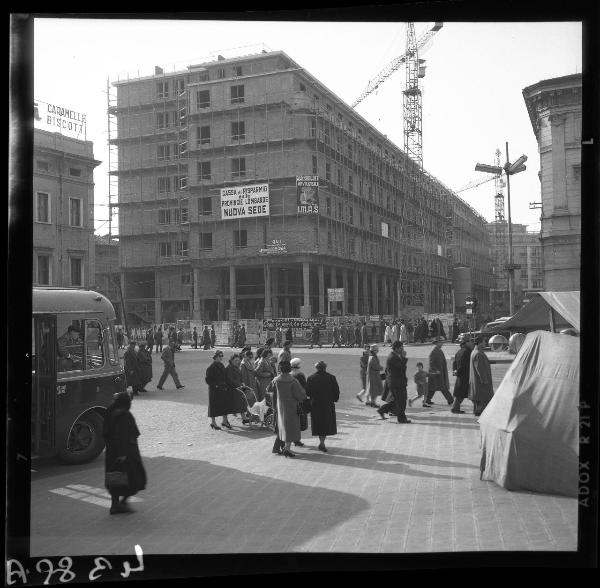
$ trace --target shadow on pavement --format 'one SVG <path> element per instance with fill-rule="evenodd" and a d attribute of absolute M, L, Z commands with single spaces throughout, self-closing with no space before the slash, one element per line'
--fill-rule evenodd
<path fill-rule="evenodd" d="M 305 485 L 216 465 L 202 460 L 191 461 L 161 456 L 143 459 L 148 477 L 148 487 L 136 495 L 144 501 L 133 504 L 135 512 L 125 515 L 111 516 L 106 505 L 91 503 L 52 493 L 51 489 L 72 484 L 83 484 L 103 489 L 104 467 L 99 460 L 85 468 L 65 469 L 51 479 L 32 480 L 31 541 L 31 556 L 119 554 L 132 554 L 134 544 L 139 544 L 145 553 L 217 553 L 265 551 L 276 552 L 288 549 L 294 544 L 307 541 L 330 528 L 341 524 L 369 506 L 366 500 L 348 493 L 312 485 Z M 281 469 L 294 468 L 293 460 L 281 459 Z"/>

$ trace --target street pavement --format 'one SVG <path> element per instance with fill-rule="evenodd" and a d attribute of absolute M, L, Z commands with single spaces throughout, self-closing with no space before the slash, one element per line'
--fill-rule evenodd
<path fill-rule="evenodd" d="M 142 547 L 144 554 L 195 554 L 271 552 L 366 552 L 397 553 L 475 551 L 574 551 L 577 547 L 577 499 L 524 492 L 510 492 L 490 482 L 479 481 L 480 445 L 479 426 L 468 399 L 462 404 L 468 414 L 452 414 L 440 392 L 435 395 L 433 408 L 422 408 L 420 401 L 406 411 L 413 423 L 401 426 L 394 419 L 378 420 L 375 410 L 358 402 L 355 397 L 360 388 L 358 366 L 361 349 L 297 348 L 292 356 L 302 358 L 302 369 L 308 377 L 317 359 L 324 359 L 340 383 L 341 397 L 337 405 L 338 435 L 327 439 L 328 454 L 317 451 L 318 439 L 303 431 L 304 447 L 293 448 L 298 458 L 289 459 L 271 453 L 273 434 L 257 426 L 244 427 L 238 417 L 229 417 L 234 430 L 212 431 L 207 416 L 208 391 L 203 378 L 213 352 L 186 348 L 176 355 L 176 366 L 185 389 L 177 390 L 169 377 L 162 392 L 155 387 L 163 367 L 158 355 L 153 354 L 154 378 L 148 393 L 134 399 L 132 410 L 141 432 L 139 442 L 148 476 L 148 487 L 135 497 L 133 514 L 109 516 L 110 499 L 103 487 L 104 455 L 89 464 L 68 467 L 51 461 L 33 463 L 31 491 L 31 556 L 132 554 L 135 543 Z M 415 395 L 414 375 L 417 360 L 425 364 L 432 345 L 408 345 L 409 396 Z M 504 362 L 491 365 L 496 389 L 509 365 Z M 449 364 L 458 347 L 449 343 L 443 347 Z M 390 348 L 381 347 L 380 356 L 384 359 Z"/>

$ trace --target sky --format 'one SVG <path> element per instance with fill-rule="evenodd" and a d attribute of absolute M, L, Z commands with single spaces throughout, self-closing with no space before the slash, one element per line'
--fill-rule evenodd
<path fill-rule="evenodd" d="M 263 50 L 283 51 L 349 105 L 379 72 L 406 49 L 406 23 L 400 22 L 293 22 L 36 18 L 34 22 L 34 98 L 45 102 L 60 105 L 87 115 L 86 138 L 94 143 L 94 157 L 103 162 L 95 171 L 95 233 L 108 234 L 108 208 L 107 81 L 153 74 L 156 64 L 167 72 L 185 70 L 187 66 L 214 58 L 218 52 L 226 57 Z M 452 190 L 459 190 L 472 181 L 486 178 L 486 174 L 474 171 L 475 163 L 494 163 L 496 149 L 501 149 L 501 165 L 506 161 L 505 145 L 508 141 L 511 162 L 525 153 L 527 170 L 511 178 L 511 201 L 512 223 L 528 224 L 528 230 L 539 230 L 540 210 L 529 209 L 530 202 L 541 202 L 538 147 L 521 90 L 542 80 L 582 72 L 582 27 L 580 22 L 476 23 L 446 22 L 419 57 L 426 59 L 427 73 L 421 81 L 423 117 L 423 167 Z M 405 86 L 405 71 L 402 67 L 356 107 L 357 112 L 393 142 L 403 149 L 402 92 Z M 494 181 L 489 182 L 458 194 L 489 221 L 494 219 Z M 415 22 L 417 37 L 434 23 Z"/>

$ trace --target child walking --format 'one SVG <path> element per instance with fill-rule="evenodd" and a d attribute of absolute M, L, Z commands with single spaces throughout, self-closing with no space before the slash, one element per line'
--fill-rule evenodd
<path fill-rule="evenodd" d="M 427 381 L 429 373 L 423 369 L 423 363 L 419 362 L 415 365 L 417 366 L 417 370 L 414 375 L 414 381 L 416 385 L 417 393 L 415 397 L 408 400 L 408 405 L 412 406 L 413 402 L 417 400 L 421 397 L 423 397 L 423 407 L 431 407 L 431 404 L 426 402 L 427 385 Z"/>

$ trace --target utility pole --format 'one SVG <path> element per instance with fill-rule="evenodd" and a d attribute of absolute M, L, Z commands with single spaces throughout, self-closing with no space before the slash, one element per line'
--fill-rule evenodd
<path fill-rule="evenodd" d="M 508 224 L 508 272 L 509 304 L 509 315 L 513 317 L 514 311 L 514 288 L 513 290 L 514 280 L 513 253 L 512 242 L 511 204 L 510 193 L 510 175 L 509 171 L 510 165 L 508 141 L 506 143 L 506 162 L 505 167 L 507 182 L 507 208 L 508 216 L 507 220 Z"/>

